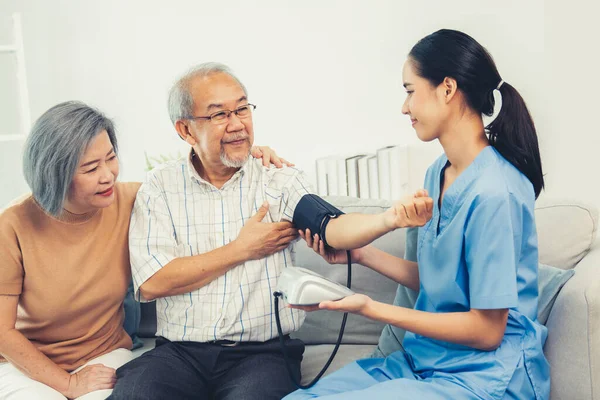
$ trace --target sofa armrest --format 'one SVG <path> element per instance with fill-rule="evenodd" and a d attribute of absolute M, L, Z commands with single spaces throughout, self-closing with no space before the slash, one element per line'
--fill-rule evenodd
<path fill-rule="evenodd" d="M 580 262 L 575 268 L 575 274 L 564 286 L 558 296 L 547 321 L 548 337 L 545 347 L 545 353 L 551 366 L 551 396 L 552 400 L 571 399 L 587 399 L 600 400 L 600 243 L 597 242 L 591 250 Z"/>

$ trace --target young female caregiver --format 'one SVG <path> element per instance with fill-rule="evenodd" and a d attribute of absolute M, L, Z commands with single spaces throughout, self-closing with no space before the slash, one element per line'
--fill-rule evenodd
<path fill-rule="evenodd" d="M 409 116 L 419 138 L 426 142 L 438 139 L 446 152 L 427 171 L 424 190 L 396 211 L 405 211 L 408 217 L 423 210 L 417 200 L 430 194 L 434 204 L 432 217 L 419 231 L 417 263 L 399 259 L 369 246 L 354 250 L 352 255 L 357 261 L 419 292 L 415 310 L 376 302 L 366 296 L 357 294 L 336 302 L 321 303 L 318 308 L 355 313 L 405 329 L 404 352 L 398 351 L 386 357 L 358 360 L 323 379 L 310 389 L 293 393 L 284 399 L 322 398 L 329 399 L 549 399 L 549 367 L 542 350 L 548 331 L 537 320 L 537 275 L 538 253 L 534 211 L 534 202 L 544 185 L 536 131 L 523 99 L 510 84 L 503 82 L 491 57 L 483 47 L 467 34 L 451 30 L 441 30 L 424 38 L 413 47 L 403 68 L 403 81 L 408 95 L 401 112 Z M 352 223 L 352 219 L 339 217 L 328 224 L 326 235 L 327 243 L 335 249 L 354 248 L 368 243 L 384 229 L 383 218 L 379 230 Z M 308 243 L 331 263 L 345 263 L 344 251 L 326 251 L 321 241 L 307 232 L 304 236 Z M 502 105 L 498 117 L 484 130 L 481 114 L 493 114 L 495 89 L 501 93 Z"/>

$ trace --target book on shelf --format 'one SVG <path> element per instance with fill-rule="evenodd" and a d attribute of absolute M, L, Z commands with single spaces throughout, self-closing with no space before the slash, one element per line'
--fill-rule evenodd
<path fill-rule="evenodd" d="M 369 158 L 374 156 L 374 154 L 362 155 L 357 161 L 358 179 L 358 197 L 366 199 L 370 198 L 369 178 L 368 161 Z"/>
<path fill-rule="evenodd" d="M 395 201 L 400 199 L 409 193 L 409 165 L 408 146 L 396 145 L 398 146 L 387 146 L 377 150 L 378 181 L 379 189 L 379 198 Z"/>
<path fill-rule="evenodd" d="M 319 158 L 316 162 L 317 178 L 317 186 L 318 194 L 322 196 L 348 196 L 348 185 L 346 167 L 346 156 L 330 156 L 328 157 Z"/>
<path fill-rule="evenodd" d="M 327 166 L 326 172 L 327 176 L 327 190 L 329 196 L 334 196 L 338 195 L 337 171 L 337 161 L 335 157 L 329 157 L 326 164 Z"/>
<path fill-rule="evenodd" d="M 359 181 L 358 160 L 365 156 L 362 154 L 348 157 L 345 161 L 346 165 L 347 191 L 347 195 L 353 197 L 359 197 Z"/>
<path fill-rule="evenodd" d="M 317 187 L 317 192 L 319 196 L 327 196 L 328 194 L 327 166 L 328 157 L 323 157 L 316 160 Z"/>
<path fill-rule="evenodd" d="M 368 157 L 367 161 L 368 167 L 368 172 L 369 190 L 370 198 L 378 198 L 379 196 L 378 164 L 377 155 L 373 155 Z"/>
<path fill-rule="evenodd" d="M 426 167 L 413 171 L 413 164 L 423 166 L 426 162 L 428 166 L 441 152 L 436 148 L 431 146 L 426 148 L 418 147 L 414 153 L 411 146 L 401 145 L 396 146 L 392 145 L 377 149 L 375 154 L 338 155 L 319 158 L 316 162 L 317 178 L 317 190 L 320 196 L 348 196 L 362 198 L 377 198 L 395 201 L 400 199 L 415 190 L 415 181 L 420 181 L 416 188 L 421 187 Z"/>
<path fill-rule="evenodd" d="M 391 199 L 391 189 L 390 184 L 391 180 L 390 173 L 390 151 L 395 146 L 387 146 L 376 151 L 377 160 L 378 174 L 379 198 L 384 199 Z"/>
<path fill-rule="evenodd" d="M 348 194 L 347 176 L 346 165 L 346 156 L 340 156 L 336 157 L 337 177 L 337 183 L 338 189 L 337 196 L 347 196 Z"/>
<path fill-rule="evenodd" d="M 407 146 L 393 146 L 388 152 L 390 167 L 390 200 L 395 201 L 402 199 L 405 196 L 409 194 L 409 157 L 408 155 L 409 151 Z"/>

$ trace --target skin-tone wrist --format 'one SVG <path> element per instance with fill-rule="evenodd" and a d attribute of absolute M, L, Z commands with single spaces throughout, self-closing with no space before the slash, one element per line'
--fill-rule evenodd
<path fill-rule="evenodd" d="M 369 259 L 369 254 L 372 248 L 371 245 L 366 245 L 368 246 L 365 246 L 359 250 L 354 254 L 352 254 L 353 259 L 352 262 L 355 263 L 359 264 L 364 265 L 365 261 Z"/>
<path fill-rule="evenodd" d="M 252 260 L 257 259 L 255 254 L 251 251 L 249 247 L 242 242 L 239 237 L 235 239 L 229 244 L 232 246 L 231 253 L 237 255 L 237 260 L 236 265 Z"/>
<path fill-rule="evenodd" d="M 376 302 L 369 297 L 368 298 L 366 303 L 359 312 L 359 314 L 365 317 L 367 317 L 372 314 L 373 307 L 374 307 Z"/>
<path fill-rule="evenodd" d="M 353 263 L 360 264 L 366 266 L 365 262 L 369 259 L 369 255 L 371 251 L 372 247 L 371 245 L 367 245 L 363 247 L 351 254 L 353 259 L 352 260 Z"/>
<path fill-rule="evenodd" d="M 62 379 L 62 383 L 60 387 L 54 388 L 57 390 L 67 398 L 72 398 L 70 397 L 71 389 L 71 380 L 74 376 L 65 371 L 64 373 L 64 377 Z"/>
<path fill-rule="evenodd" d="M 244 246 L 243 247 L 240 243 L 239 238 L 237 238 L 231 242 L 230 245 L 232 248 L 232 252 L 233 254 L 237 254 L 242 258 L 245 260 L 249 260 L 250 258 L 249 250 Z"/>
<path fill-rule="evenodd" d="M 369 297 L 366 303 L 362 308 L 359 313 L 361 315 L 367 318 L 372 318 L 375 314 L 375 312 L 374 312 L 378 302 L 375 301 Z"/>
<path fill-rule="evenodd" d="M 360 264 L 362 263 L 363 255 L 362 253 L 363 249 L 359 249 L 355 251 L 350 251 L 351 258 L 351 262 L 353 263 Z"/>
<path fill-rule="evenodd" d="M 245 257 L 245 250 L 239 244 L 239 238 L 237 238 L 235 239 L 229 243 L 229 245 L 231 248 L 232 252 L 234 252 L 238 254 L 243 257 Z"/>
<path fill-rule="evenodd" d="M 62 393 L 65 397 L 69 398 L 73 397 L 71 395 L 71 386 L 73 377 L 74 376 L 69 374 L 69 376 L 67 380 L 66 381 L 67 385 L 66 389 L 61 391 L 61 395 Z"/>
<path fill-rule="evenodd" d="M 395 227 L 393 223 L 394 221 L 389 218 L 388 219 L 387 212 L 383 212 L 378 214 L 377 213 L 377 218 L 378 222 L 382 228 L 383 229 L 387 232 L 394 231 Z"/>

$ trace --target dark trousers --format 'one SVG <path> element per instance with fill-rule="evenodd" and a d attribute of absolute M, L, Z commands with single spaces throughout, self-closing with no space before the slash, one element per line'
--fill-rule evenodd
<path fill-rule="evenodd" d="M 286 395 L 296 389 L 289 376 L 281 350 L 278 338 L 264 343 L 240 343 L 234 346 L 219 344 L 188 342 L 172 342 L 162 338 L 157 338 L 156 348 L 129 362 L 117 370 L 117 382 L 110 399 L 121 400 L 187 399 L 208 400 L 279 400 Z M 300 381 L 300 365 L 304 348 L 302 340 L 286 338 L 286 345 L 292 370 L 297 380 Z"/>

